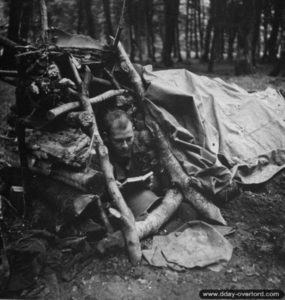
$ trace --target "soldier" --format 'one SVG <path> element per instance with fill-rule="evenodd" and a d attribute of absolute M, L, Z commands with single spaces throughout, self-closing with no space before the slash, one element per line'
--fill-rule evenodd
<path fill-rule="evenodd" d="M 126 112 L 119 109 L 107 112 L 104 120 L 105 122 L 105 129 L 104 138 L 105 142 L 108 147 L 110 155 L 110 161 L 114 168 L 114 174 L 123 195 L 127 203 L 136 217 L 140 217 L 146 213 L 160 198 L 155 192 L 159 191 L 162 193 L 161 187 L 159 186 L 161 173 L 159 169 L 158 161 L 154 153 L 156 153 L 150 149 L 148 153 L 143 144 L 142 148 L 146 151 L 140 151 L 138 143 L 138 134 L 135 130 L 132 120 Z M 149 174 L 151 171 L 153 175 L 149 176 L 147 180 L 135 182 L 126 186 L 122 186 L 121 183 L 127 179 Z"/>

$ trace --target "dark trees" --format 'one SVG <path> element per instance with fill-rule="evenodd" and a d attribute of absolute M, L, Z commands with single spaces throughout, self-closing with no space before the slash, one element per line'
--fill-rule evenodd
<path fill-rule="evenodd" d="M 281 27 L 281 46 L 280 57 L 276 62 L 275 67 L 271 73 L 270 75 L 272 76 L 276 76 L 280 75 L 284 77 L 285 77 L 285 19 L 283 16 Z M 281 13 L 282 13 L 284 17 L 285 12 L 285 8 L 283 5 L 283 9 Z"/>
<path fill-rule="evenodd" d="M 145 5 L 145 17 L 146 27 L 147 45 L 148 57 L 150 61 L 155 61 L 155 50 L 156 52 L 155 45 L 155 41 L 154 30 L 153 25 L 154 27 L 153 18 L 154 11 L 153 4 L 153 0 L 146 0 L 144 1 Z"/>
<path fill-rule="evenodd" d="M 243 0 L 242 4 L 238 4 L 237 8 L 241 16 L 240 21 L 238 28 L 238 33 L 237 37 L 238 39 L 237 52 L 237 56 L 235 64 L 235 74 L 237 75 L 246 74 L 250 74 L 254 71 L 253 67 L 252 54 L 253 49 L 252 48 L 252 44 L 254 28 L 255 21 L 256 15 L 255 17 L 256 11 L 255 9 L 256 5 L 256 1 L 260 0 Z"/>
<path fill-rule="evenodd" d="M 274 0 L 273 5 L 274 3 L 274 13 L 272 25 L 272 29 L 270 37 L 268 41 L 268 50 L 269 58 L 272 60 L 276 59 L 278 45 L 278 41 L 277 41 L 279 30 L 282 25 L 282 20 L 284 17 L 284 8 L 285 4 L 284 0 Z"/>
<path fill-rule="evenodd" d="M 165 66 L 172 66 L 173 62 L 172 61 L 171 55 L 175 40 L 175 28 L 177 27 L 179 11 L 179 0 L 164 0 L 165 20 L 165 31 L 162 56 L 163 62 Z"/>
<path fill-rule="evenodd" d="M 113 29 L 111 19 L 110 4 L 110 0 L 103 0 L 104 13 L 105 19 L 105 33 L 106 37 L 110 37 L 108 36 L 113 35 Z"/>
<path fill-rule="evenodd" d="M 30 29 L 32 16 L 33 12 L 33 0 L 11 0 L 9 10 L 9 23 L 7 37 L 12 40 L 18 43 L 23 44 L 27 41 Z M 14 66 L 14 50 L 9 48 L 5 48 L 3 56 L 1 58 L 1 64 L 5 69 L 6 67 L 13 68 Z"/>
<path fill-rule="evenodd" d="M 83 2 L 85 13 L 86 14 L 87 28 L 88 35 L 90 35 L 92 37 L 96 38 L 95 25 L 95 23 L 92 11 L 92 0 L 82 0 Z"/>
<path fill-rule="evenodd" d="M 213 71 L 214 61 L 223 60 L 226 52 L 228 60 L 236 60 L 235 74 L 252 73 L 261 55 L 267 61 L 275 62 L 280 53 L 281 45 L 281 30 L 284 14 L 285 0 L 279 0 L 172 0 L 127 0 L 122 29 L 121 40 L 126 46 L 132 60 L 138 60 L 142 62 L 154 62 L 157 58 L 167 67 L 171 66 L 173 60 L 190 59 L 191 53 L 195 53 L 195 57 L 209 63 L 209 71 Z M 123 0 L 50 0 L 46 2 L 49 13 L 49 25 L 74 33 L 74 32 L 86 34 L 98 39 L 115 34 L 115 30 L 120 18 Z M 5 0 L 10 11 L 9 24 L 6 36 L 15 41 L 27 40 L 37 36 L 39 25 L 38 1 L 32 0 Z M 8 19 L 7 11 L 4 16 Z"/>

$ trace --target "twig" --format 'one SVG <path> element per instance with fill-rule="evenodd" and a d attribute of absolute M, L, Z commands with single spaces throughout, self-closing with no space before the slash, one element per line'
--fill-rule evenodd
<path fill-rule="evenodd" d="M 61 115 L 70 111 L 80 108 L 80 102 L 70 102 L 65 104 L 64 104 L 48 111 L 47 114 L 47 118 L 48 120 L 52 120 Z M 125 90 L 110 90 L 106 92 L 93 98 L 88 99 L 91 105 L 96 104 L 112 98 L 117 96 L 126 94 L 128 92 Z"/>

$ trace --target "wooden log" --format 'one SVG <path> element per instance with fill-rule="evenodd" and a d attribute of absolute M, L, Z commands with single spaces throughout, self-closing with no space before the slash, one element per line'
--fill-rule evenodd
<path fill-rule="evenodd" d="M 145 92 L 143 84 L 141 77 L 136 70 L 130 60 L 124 48 L 120 42 L 119 41 L 118 46 L 119 56 L 121 67 L 128 75 L 128 76 L 130 80 L 133 85 L 138 97 L 137 96 L 138 103 L 142 111 L 144 111 L 143 97 Z"/>
<path fill-rule="evenodd" d="M 95 116 L 90 102 L 88 98 L 88 89 L 92 75 L 88 67 L 85 66 L 84 80 L 82 82 L 73 59 L 70 56 L 70 64 L 73 71 L 77 87 L 80 97 L 80 102 L 83 109 L 93 117 L 93 123 L 89 131 L 89 135 L 94 142 L 97 153 L 99 157 L 101 169 L 104 175 L 109 194 L 124 218 L 122 229 L 129 254 L 130 261 L 134 265 L 140 262 L 142 256 L 139 238 L 136 231 L 134 216 L 126 204 L 124 199 L 117 185 L 113 172 L 113 168 L 110 162 L 107 148 L 104 144 L 99 132 Z"/>
<path fill-rule="evenodd" d="M 137 93 L 137 99 L 141 110 L 145 112 L 145 117 L 149 120 L 148 124 L 156 135 L 157 140 L 160 153 L 160 157 L 163 165 L 166 169 L 171 177 L 173 182 L 177 183 L 177 186 L 180 187 L 185 198 L 205 217 L 209 219 L 225 225 L 226 223 L 220 212 L 219 208 L 209 201 L 200 193 L 193 188 L 193 182 L 192 178 L 186 175 L 181 166 L 173 154 L 157 123 L 153 119 L 145 107 L 143 99 L 144 95 L 144 89 L 141 77 L 135 69 L 121 43 L 119 43 L 118 46 L 119 56 L 122 68 L 127 74 Z"/>
<path fill-rule="evenodd" d="M 166 169 L 171 177 L 171 179 L 176 185 L 180 187 L 185 199 L 191 203 L 204 217 L 208 219 L 219 223 L 225 225 L 227 224 L 220 211 L 219 208 L 209 201 L 200 193 L 193 188 L 192 178 L 186 175 L 181 166 L 173 154 L 163 134 L 158 125 L 155 121 L 151 119 L 148 123 L 152 128 L 155 132 L 157 144 L 159 148 L 160 156 L 163 165 Z"/>
<path fill-rule="evenodd" d="M 67 112 L 80 108 L 80 102 L 71 102 L 64 104 L 48 111 L 47 114 L 47 118 L 48 120 L 52 120 Z M 126 94 L 128 92 L 125 90 L 110 90 L 108 91 L 95 97 L 89 99 L 90 104 L 95 105 L 93 104 L 99 103 L 117 96 Z"/>
<path fill-rule="evenodd" d="M 139 238 L 142 239 L 152 234 L 156 234 L 163 224 L 167 222 L 180 205 L 182 201 L 183 197 L 182 193 L 176 189 L 169 189 L 166 194 L 161 203 L 157 208 L 150 212 L 146 219 L 135 223 Z M 121 232 L 115 232 L 110 234 L 100 241 L 98 243 L 96 247 L 100 253 L 104 253 L 113 247 L 124 247 L 124 241 L 123 236 Z M 120 214 L 118 217 L 121 218 Z"/>
<path fill-rule="evenodd" d="M 157 233 L 161 226 L 167 222 L 178 208 L 183 200 L 183 196 L 181 192 L 177 189 L 169 189 L 163 199 L 161 204 L 152 212 L 150 213 L 144 221 L 136 222 L 136 226 L 140 239 L 144 238 L 152 234 Z"/>

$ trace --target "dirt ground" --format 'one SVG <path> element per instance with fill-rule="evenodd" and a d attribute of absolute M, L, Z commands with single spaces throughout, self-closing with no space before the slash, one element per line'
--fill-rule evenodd
<path fill-rule="evenodd" d="M 267 184 L 253 189 L 244 193 L 222 208 L 222 212 L 229 225 L 235 228 L 235 232 L 227 238 L 234 247 L 233 256 L 228 265 L 219 272 L 215 272 L 204 269 L 194 269 L 182 272 L 178 272 L 168 269 L 153 268 L 143 263 L 139 266 L 133 268 L 129 263 L 125 252 L 110 253 L 107 257 L 100 258 L 95 256 L 88 260 L 87 264 L 76 276 L 72 281 L 60 283 L 60 292 L 63 299 L 141 299 L 200 299 L 199 292 L 203 289 L 280 289 L 285 290 L 285 174 L 284 171 L 271 180 Z M 227 65 L 219 65 L 216 69 L 215 76 L 221 77 L 227 81 L 236 83 L 248 90 L 262 90 L 269 86 L 285 90 L 285 78 L 273 78 L 265 75 L 268 71 L 268 67 L 264 66 L 259 67 L 256 74 L 251 76 L 237 77 L 232 76 L 232 67 Z M 7 112 L 7 103 L 13 99 L 13 89 L 6 84 L 0 83 L 1 105 L 1 116 Z M 193 61 L 187 68 L 192 71 L 201 74 L 206 74 L 206 65 L 201 65 Z M 55 291 L 46 288 L 44 295 L 45 299 L 56 299 Z M 5 126 L 2 118 L 1 126 Z"/>

